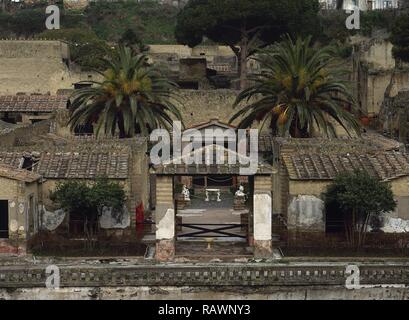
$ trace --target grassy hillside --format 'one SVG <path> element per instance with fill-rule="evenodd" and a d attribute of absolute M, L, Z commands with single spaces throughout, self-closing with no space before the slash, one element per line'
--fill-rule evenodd
<path fill-rule="evenodd" d="M 92 3 L 85 12 L 86 22 L 100 38 L 110 41 L 117 41 L 127 29 L 131 29 L 141 37 L 145 43 L 166 44 L 175 43 L 174 34 L 174 30 L 176 22 L 177 9 L 171 6 L 165 6 L 153 1 L 149 1 L 138 3 L 131 1 L 125 1 L 121 2 L 102 2 Z"/>

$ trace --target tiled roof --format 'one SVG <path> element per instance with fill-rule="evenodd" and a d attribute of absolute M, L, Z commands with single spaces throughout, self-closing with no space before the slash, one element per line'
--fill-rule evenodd
<path fill-rule="evenodd" d="M 177 174 L 197 175 L 208 174 L 228 174 L 239 175 L 244 171 L 240 170 L 249 166 L 247 165 L 240 165 L 240 161 L 243 163 L 250 163 L 250 157 L 242 156 L 236 152 L 222 146 L 214 145 L 208 145 L 206 146 L 195 150 L 190 153 L 174 159 L 165 164 L 155 165 L 153 168 L 156 174 L 170 175 Z M 273 170 L 272 166 L 259 160 L 256 174 L 272 174 Z M 216 157 L 217 159 L 217 154 L 216 150 L 219 150 L 223 156 L 223 161 L 220 159 L 220 164 L 217 164 Z M 202 164 L 188 164 L 190 159 L 197 159 L 195 158 L 201 159 Z M 230 164 L 229 159 L 236 159 L 235 164 Z M 212 158 L 207 160 L 207 155 L 212 153 Z M 211 163 L 206 164 L 206 160 Z"/>
<path fill-rule="evenodd" d="M 283 153 L 281 157 L 291 180 L 331 180 L 337 176 L 341 172 L 357 170 L 365 170 L 372 176 L 377 177 L 382 180 L 387 180 L 409 175 L 409 154 L 397 152 L 381 152 L 373 154 L 344 153 L 332 154 L 310 153 Z"/>
<path fill-rule="evenodd" d="M 36 95 L 35 95 L 10 95 L 6 96 L 0 96 L 0 112 L 53 112 L 54 110 L 66 108 L 67 102 L 67 97 L 63 96 Z"/>
<path fill-rule="evenodd" d="M 129 154 L 116 152 L 44 152 L 32 158 L 39 161 L 33 166 L 33 171 L 39 174 L 45 178 L 64 179 L 91 179 L 104 176 L 113 179 L 124 179 L 128 178 L 129 160 Z M 23 153 L 13 152 L 0 152 L 0 163 L 11 165 L 16 168 L 21 167 L 23 156 L 27 155 Z"/>
<path fill-rule="evenodd" d="M 3 164 L 0 164 L 0 177 L 30 183 L 34 182 L 40 179 L 41 177 L 40 175 L 28 170 L 24 169 L 19 169 L 12 166 L 7 165 Z"/>
<path fill-rule="evenodd" d="M 307 152 L 321 152 L 324 150 L 329 153 L 336 152 L 356 152 L 380 150 L 381 151 L 399 150 L 402 144 L 395 140 L 386 137 L 376 132 L 369 132 L 361 134 L 363 135 L 359 138 L 340 138 L 336 139 L 318 138 L 285 138 L 275 137 L 268 135 L 259 135 L 259 152 L 263 152 L 268 153 L 272 151 L 275 144 L 280 147 L 280 150 L 287 152 L 290 150 L 294 150 L 299 151 L 304 150 Z"/>

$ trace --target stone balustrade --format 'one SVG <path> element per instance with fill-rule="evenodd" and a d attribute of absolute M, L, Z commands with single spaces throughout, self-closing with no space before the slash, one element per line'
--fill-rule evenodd
<path fill-rule="evenodd" d="M 313 265 L 306 265 L 302 264 L 292 266 L 261 263 L 221 263 L 219 264 L 173 264 L 126 266 L 96 265 L 72 266 L 60 265 L 61 287 L 97 287 L 101 286 L 110 287 L 133 286 L 211 286 L 215 287 L 226 286 L 344 286 L 348 275 L 345 271 L 347 264 L 325 265 L 321 264 Z M 359 265 L 360 271 L 360 285 L 409 285 L 409 265 L 403 263 L 390 265 L 370 264 Z M 21 288 L 44 287 L 47 275 L 45 271 L 46 267 L 34 266 L 30 267 L 12 266 L 0 267 L 0 288 Z"/>

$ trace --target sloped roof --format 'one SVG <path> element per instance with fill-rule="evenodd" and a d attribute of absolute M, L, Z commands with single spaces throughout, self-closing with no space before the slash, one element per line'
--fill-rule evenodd
<path fill-rule="evenodd" d="M 251 157 L 243 156 L 236 152 L 227 148 L 215 144 L 211 144 L 195 150 L 188 154 L 177 158 L 171 159 L 168 163 L 164 163 L 159 165 L 154 165 L 153 168 L 155 174 L 171 175 L 179 175 L 183 174 L 192 175 L 212 174 L 233 175 L 238 175 L 243 173 L 242 169 L 249 166 L 241 163 L 250 163 Z M 274 173 L 271 165 L 262 161 L 258 160 L 256 174 L 263 175 Z M 219 164 L 216 163 L 217 151 L 221 151 L 223 155 L 223 162 L 219 159 Z M 201 163 L 188 164 L 190 159 L 200 159 Z M 236 159 L 235 164 L 230 164 L 228 159 Z M 213 154 L 213 158 L 206 159 L 208 154 Z M 233 156 L 235 158 L 229 158 Z"/>
<path fill-rule="evenodd" d="M 335 138 L 331 139 L 325 138 L 286 138 L 274 137 L 270 135 L 259 135 L 259 152 L 271 152 L 274 148 L 274 144 L 280 147 L 281 152 L 302 151 L 315 153 L 324 151 L 329 153 L 346 152 L 344 153 L 351 152 L 363 153 L 363 150 L 368 151 L 389 151 L 393 150 L 398 151 L 402 144 L 398 141 L 386 137 L 376 132 L 370 131 L 362 134 L 360 138 Z"/>
<path fill-rule="evenodd" d="M 93 179 L 98 177 L 105 176 L 111 179 L 124 179 L 128 178 L 129 172 L 129 154 L 118 152 L 87 152 L 45 152 L 41 153 L 37 156 L 32 157 L 37 161 L 33 167 L 33 171 L 45 178 L 54 179 Z M 15 168 L 20 168 L 22 164 L 22 160 L 24 156 L 28 157 L 27 153 L 17 152 L 0 152 L 0 162 L 11 166 Z"/>
<path fill-rule="evenodd" d="M 0 164 L 0 177 L 19 181 L 30 183 L 34 182 L 40 179 L 42 177 L 40 175 L 28 170 L 16 168 L 12 166 L 3 164 Z"/>
<path fill-rule="evenodd" d="M 388 180 L 409 175 L 409 154 L 397 152 L 381 152 L 372 154 L 370 153 L 363 154 L 355 153 L 329 153 L 325 154 L 321 153 L 315 153 L 296 152 L 292 153 L 284 153 L 280 156 L 288 172 L 290 180 L 332 180 L 341 172 L 357 170 L 365 170 L 372 176 L 376 177 L 382 180 Z"/>
<path fill-rule="evenodd" d="M 0 112 L 52 112 L 58 109 L 62 109 L 66 108 L 68 98 L 65 96 L 36 95 L 35 95 L 8 95 L 4 96 L 0 96 Z"/>
<path fill-rule="evenodd" d="M 213 126 L 219 127 L 225 129 L 236 129 L 238 128 L 232 125 L 221 121 L 217 119 L 211 119 L 210 121 L 202 123 L 186 128 L 185 132 L 193 129 L 200 130 Z"/>

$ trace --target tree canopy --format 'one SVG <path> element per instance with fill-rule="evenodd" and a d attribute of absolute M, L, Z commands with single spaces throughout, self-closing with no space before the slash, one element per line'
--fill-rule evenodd
<path fill-rule="evenodd" d="M 121 46 L 111 53 L 111 58 L 101 60 L 105 66 L 105 72 L 100 74 L 104 77 L 102 82 L 95 82 L 93 87 L 82 88 L 75 91 L 72 96 L 69 124 L 72 130 L 81 125 L 96 124 L 96 135 L 102 132 L 107 135 L 115 136 L 118 131 L 120 138 L 133 137 L 137 132 L 147 136 L 150 131 L 159 128 L 168 128 L 173 122 L 173 117 L 181 120 L 181 115 L 178 109 L 177 85 L 161 75 L 160 71 L 153 65 L 147 63 L 148 58 L 142 54 L 138 54 L 128 47 Z"/>
<path fill-rule="evenodd" d="M 280 39 L 283 34 L 317 34 L 319 30 L 319 21 L 317 17 L 319 10 L 319 0 L 199 0 L 191 0 L 178 15 L 175 33 L 178 42 L 193 47 L 199 44 L 206 38 L 217 43 L 230 46 L 240 59 L 241 72 L 241 81 L 246 75 L 245 61 L 256 49 Z"/>
<path fill-rule="evenodd" d="M 394 46 L 393 49 L 393 54 L 395 58 L 400 60 L 404 62 L 409 62 L 409 12 L 396 18 L 395 22 L 392 28 L 390 40 Z"/>
<path fill-rule="evenodd" d="M 343 78 L 344 70 L 335 67 L 335 53 L 332 47 L 314 48 L 311 42 L 311 38 L 303 39 L 299 38 L 295 41 L 289 38 L 285 40 L 259 52 L 255 59 L 260 62 L 261 72 L 250 77 L 254 84 L 240 93 L 237 98 L 235 106 L 245 104 L 240 110 L 233 115 L 231 121 L 240 119 L 239 127 L 249 128 L 254 121 L 262 121 L 262 125 L 269 123 L 275 135 L 303 138 L 310 137 L 315 129 L 331 137 L 336 136 L 336 124 L 342 127 L 348 132 L 360 133 L 359 125 L 353 113 L 346 110 L 346 106 L 356 107 L 348 82 Z"/>
<path fill-rule="evenodd" d="M 87 237 L 90 248 L 93 246 L 93 241 L 94 227 L 98 222 L 104 207 L 111 208 L 116 211 L 122 211 L 126 200 L 124 188 L 118 183 L 110 181 L 105 177 L 98 177 L 95 182 L 91 184 L 84 181 L 77 180 L 69 181 L 57 184 L 56 189 L 50 193 L 50 199 L 57 204 L 69 214 L 82 216 L 84 220 L 84 232 Z"/>
<path fill-rule="evenodd" d="M 346 172 L 339 175 L 328 188 L 325 194 L 325 201 L 327 206 L 330 205 L 339 209 L 338 212 L 344 219 L 347 237 L 351 244 L 358 247 L 362 245 L 364 241 L 364 237 L 369 220 L 373 216 L 377 216 L 383 213 L 387 213 L 393 211 L 396 205 L 390 185 L 376 178 L 371 176 L 366 171 L 356 171 L 352 172 Z"/>
<path fill-rule="evenodd" d="M 68 28 L 66 29 L 61 29 L 47 30 L 37 35 L 37 38 L 43 38 L 53 40 L 60 40 L 65 41 L 69 44 L 70 52 L 70 60 L 79 65 L 85 70 L 91 70 L 95 69 L 100 70 L 105 70 L 105 65 L 101 60 L 109 54 L 110 48 L 106 42 L 98 38 L 96 34 L 92 30 L 85 28 Z"/>

